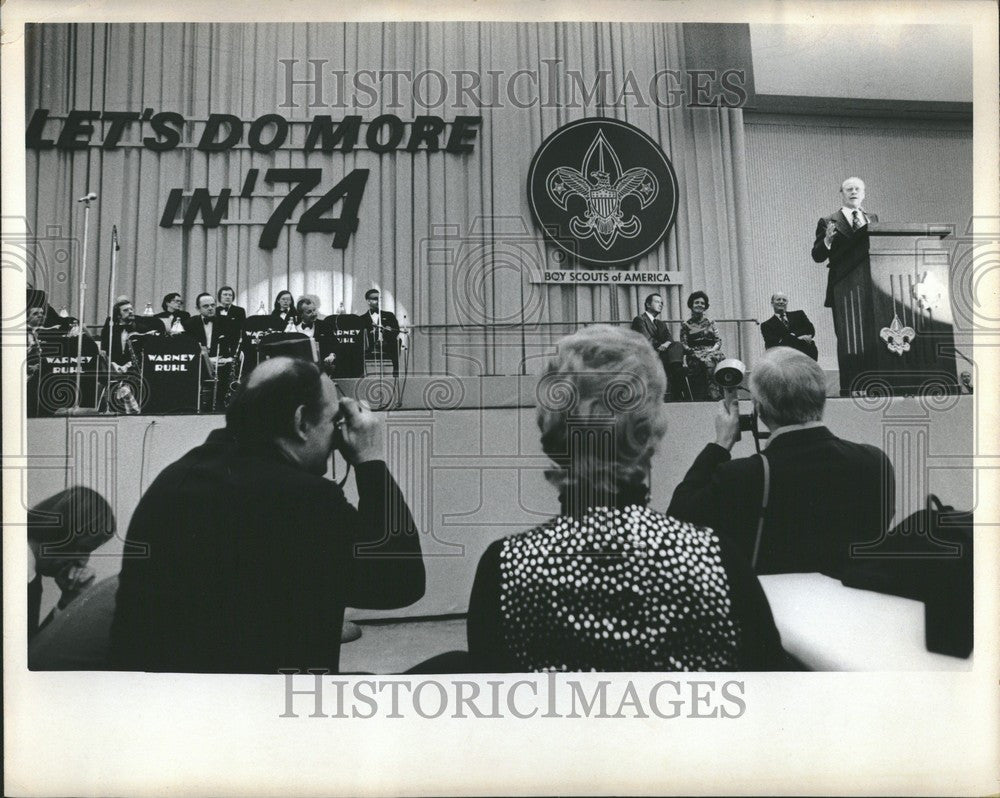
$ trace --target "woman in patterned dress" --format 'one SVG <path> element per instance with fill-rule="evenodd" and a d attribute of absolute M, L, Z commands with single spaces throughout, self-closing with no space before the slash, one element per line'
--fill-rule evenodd
<path fill-rule="evenodd" d="M 648 671 L 781 669 L 784 656 L 767 600 L 746 559 L 710 529 L 679 521 L 648 507 L 649 464 L 666 427 L 664 405 L 665 377 L 655 354 L 638 333 L 597 324 L 563 339 L 539 384 L 537 415 L 542 447 L 555 466 L 546 475 L 559 492 L 561 514 L 537 528 L 496 541 L 481 558 L 471 596 L 468 619 L 469 652 L 473 669 L 488 672 L 559 670 Z"/>
<path fill-rule="evenodd" d="M 696 291 L 687 299 L 687 305 L 692 313 L 691 318 L 681 323 L 680 339 L 685 351 L 692 397 L 693 401 L 718 400 L 722 398 L 721 390 L 712 378 L 717 364 L 726 358 L 722 350 L 722 340 L 713 321 L 704 315 L 709 306 L 709 297 L 704 291 Z"/>

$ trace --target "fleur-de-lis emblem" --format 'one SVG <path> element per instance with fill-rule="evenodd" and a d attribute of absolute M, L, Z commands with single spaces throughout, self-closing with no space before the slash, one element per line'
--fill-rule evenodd
<path fill-rule="evenodd" d="M 890 326 L 882 328 L 880 332 L 880 336 L 886 343 L 888 350 L 900 356 L 905 352 L 910 350 L 910 342 L 914 339 L 916 334 L 914 328 L 907 326 L 903 326 L 900 321 L 898 314 L 894 314 L 893 320 Z"/>
<path fill-rule="evenodd" d="M 659 189 L 657 179 L 649 169 L 637 167 L 624 171 L 616 153 L 600 130 L 585 154 L 580 170 L 564 166 L 557 167 L 547 176 L 545 185 L 548 196 L 560 209 L 566 210 L 570 197 L 579 196 L 586 200 L 586 209 L 583 216 L 575 215 L 570 219 L 569 226 L 573 234 L 581 240 L 592 236 L 606 252 L 610 249 L 618 237 L 633 238 L 643 229 L 640 220 L 633 214 L 625 220 L 621 203 L 626 197 L 635 196 L 643 210 L 656 199 Z"/>

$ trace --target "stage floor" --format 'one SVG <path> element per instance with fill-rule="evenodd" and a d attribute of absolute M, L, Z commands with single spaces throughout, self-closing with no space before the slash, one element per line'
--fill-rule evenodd
<path fill-rule="evenodd" d="M 387 460 L 406 496 L 423 537 L 428 579 L 426 597 L 405 610 L 352 612 L 354 617 L 375 618 L 464 613 L 477 563 L 484 549 L 497 538 L 536 526 L 559 512 L 555 491 L 543 476 L 550 463 L 541 451 L 533 408 L 464 407 L 467 397 L 455 407 L 385 412 Z M 140 496 L 160 470 L 206 438 L 209 431 L 224 424 L 223 416 L 171 416 L 73 417 L 27 420 L 27 447 L 19 460 L 13 452 L 8 462 L 22 464 L 5 472 L 12 492 L 19 491 L 27 507 L 71 484 L 84 484 L 103 492 L 115 509 L 120 534 L 91 556 L 99 580 L 119 572 L 123 537 Z M 922 506 L 929 491 L 961 510 L 973 508 L 978 494 L 973 467 L 975 396 L 951 396 L 942 398 L 875 400 L 834 399 L 827 402 L 826 423 L 834 433 L 848 439 L 880 446 L 888 453 L 897 473 L 897 520 Z M 703 446 L 714 438 L 715 403 L 668 403 L 668 428 L 651 468 L 651 506 L 664 511 L 675 488 Z M 755 450 L 746 434 L 733 450 L 734 457 L 747 456 Z M 56 598 L 49 589 L 44 598 L 43 614 Z M 353 479 L 345 488 L 354 497 Z"/>

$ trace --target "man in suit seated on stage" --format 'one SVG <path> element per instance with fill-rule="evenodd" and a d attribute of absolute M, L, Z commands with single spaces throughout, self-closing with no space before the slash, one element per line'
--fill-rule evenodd
<path fill-rule="evenodd" d="M 399 333 L 400 325 L 394 314 L 380 309 L 380 291 L 374 288 L 366 291 L 365 298 L 369 306 L 369 312 L 363 316 L 366 332 L 366 357 L 387 358 L 391 361 L 393 376 L 398 376 Z"/>
<path fill-rule="evenodd" d="M 210 293 L 200 293 L 196 300 L 197 315 L 184 321 L 183 326 L 186 333 L 207 349 L 211 357 L 220 356 L 220 348 L 222 349 L 221 356 L 229 356 L 236 345 L 238 339 L 236 330 L 226 317 L 216 315 L 216 302 Z"/>
<path fill-rule="evenodd" d="M 242 333 L 246 318 L 246 313 L 245 309 L 234 304 L 235 298 L 235 291 L 232 287 L 227 285 L 218 289 L 217 296 L 218 303 L 216 311 L 217 317 L 227 319 L 233 327 Z"/>
<path fill-rule="evenodd" d="M 141 363 L 133 362 L 132 353 L 141 358 L 141 336 L 152 334 L 162 334 L 163 328 L 159 321 L 136 315 L 131 301 L 127 299 L 119 299 L 112 308 L 115 336 L 111 339 L 111 320 L 106 319 L 102 328 L 100 340 L 101 348 L 111 360 L 114 370 L 119 373 L 140 369 Z"/>
<path fill-rule="evenodd" d="M 850 177 L 842 183 L 840 191 L 843 202 L 841 209 L 819 220 L 811 253 L 812 259 L 817 263 L 828 261 L 828 278 L 825 302 L 826 307 L 833 307 L 833 286 L 849 272 L 859 256 L 867 252 L 868 243 L 865 228 L 869 223 L 878 221 L 877 215 L 867 213 L 862 207 L 866 190 L 864 182 L 860 178 Z"/>
<path fill-rule="evenodd" d="M 892 519 L 895 501 L 894 470 L 886 455 L 876 447 L 838 439 L 822 422 L 826 391 L 823 371 L 811 358 L 784 346 L 767 351 L 755 364 L 750 377 L 750 392 L 761 421 L 772 433 L 763 454 L 731 461 L 730 451 L 739 434 L 739 410 L 736 402 L 724 402 L 715 421 L 716 440 L 705 447 L 674 492 L 668 513 L 680 519 L 707 526 L 733 540 L 761 573 L 820 572 L 839 579 L 849 561 L 852 545 L 879 540 Z M 766 484 L 768 492 L 763 527 L 759 527 Z"/>
<path fill-rule="evenodd" d="M 787 311 L 788 296 L 781 292 L 777 292 L 770 297 L 774 314 L 771 318 L 763 322 L 760 327 L 766 349 L 782 346 L 793 348 L 809 356 L 814 360 L 818 360 L 818 351 L 814 341 L 815 329 L 804 311 Z"/>
<path fill-rule="evenodd" d="M 362 403 L 338 396 L 336 386 L 313 363 L 279 356 L 257 366 L 228 409 L 225 428 L 212 431 L 205 442 L 163 470 L 140 500 L 129 527 L 125 544 L 148 545 L 149 556 L 124 558 L 110 643 L 112 663 L 130 670 L 185 672 L 278 673 L 279 669 L 322 669 L 338 673 L 344 608 L 398 609 L 420 599 L 426 586 L 419 534 L 404 499 L 385 462 L 384 423 Z M 325 477 L 334 448 L 354 467 L 359 505 L 352 506 L 336 482 Z"/>
<path fill-rule="evenodd" d="M 674 342 L 667 324 L 658 318 L 663 308 L 663 298 L 658 294 L 650 294 L 645 300 L 643 313 L 633 319 L 631 329 L 643 335 L 650 343 L 658 355 L 665 371 L 668 383 L 668 397 L 676 401 L 680 401 L 686 398 L 683 360 L 684 352 L 683 345 L 679 342 Z"/>
<path fill-rule="evenodd" d="M 332 336 L 332 331 L 318 315 L 318 308 L 311 297 L 301 297 L 296 304 L 297 314 L 299 321 L 296 327 L 297 331 L 313 339 L 316 343 L 315 352 L 326 373 L 331 374 L 336 360 L 335 349 L 335 340 Z"/>

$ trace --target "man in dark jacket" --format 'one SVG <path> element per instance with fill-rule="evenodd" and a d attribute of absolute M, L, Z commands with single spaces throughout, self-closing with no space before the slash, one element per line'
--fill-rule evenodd
<path fill-rule="evenodd" d="M 684 365 L 683 361 L 684 351 L 682 343 L 673 341 L 668 325 L 659 318 L 663 308 L 663 298 L 658 294 L 650 294 L 645 300 L 643 313 L 633 319 L 630 329 L 643 335 L 657 353 L 666 374 L 668 383 L 668 397 L 674 400 L 682 400 L 686 398 L 685 391 L 686 386 L 683 373 Z"/>
<path fill-rule="evenodd" d="M 129 527 L 126 546 L 144 547 L 146 555 L 124 557 L 111 640 L 111 663 L 120 668 L 151 671 L 276 673 L 281 669 L 317 668 L 337 672 L 345 606 L 392 609 L 412 603 L 424 593 L 425 575 L 418 536 L 411 514 L 383 459 L 382 424 L 367 407 L 347 398 L 338 401 L 335 385 L 310 362 L 279 357 L 258 365 L 227 411 L 227 428 L 212 432 L 205 443 L 165 469 L 141 499 Z M 324 477 L 334 447 L 354 466 L 359 498 L 357 509 L 348 503 L 340 486 Z"/>
<path fill-rule="evenodd" d="M 785 347 L 768 350 L 752 370 L 750 387 L 760 418 L 772 433 L 764 453 L 769 467 L 769 498 L 759 541 L 758 524 L 763 501 L 764 470 L 760 455 L 731 461 L 729 453 L 738 435 L 739 420 L 737 404 L 725 405 L 716 420 L 716 442 L 706 445 L 673 495 L 668 514 L 707 527 L 734 540 L 761 573 L 818 572 L 839 578 L 855 544 L 877 541 L 890 524 L 895 502 L 894 471 L 887 457 L 879 448 L 838 439 L 822 423 L 826 383 L 821 368 L 807 356 Z"/>
<path fill-rule="evenodd" d="M 774 315 L 762 323 L 760 328 L 764 340 L 765 350 L 780 346 L 786 346 L 806 354 L 814 360 L 818 360 L 818 351 L 814 340 L 815 328 L 804 311 L 787 311 L 788 299 L 786 294 L 779 292 L 772 295 L 771 300 Z"/>
<path fill-rule="evenodd" d="M 833 308 L 833 287 L 841 279 L 868 253 L 867 224 L 878 221 L 878 215 L 868 213 L 861 207 L 865 197 L 865 184 L 860 178 L 850 177 L 842 183 L 840 192 L 844 205 L 836 212 L 819 220 L 811 253 L 812 258 L 817 264 L 827 261 L 828 275 L 825 303 L 826 307 Z"/>

